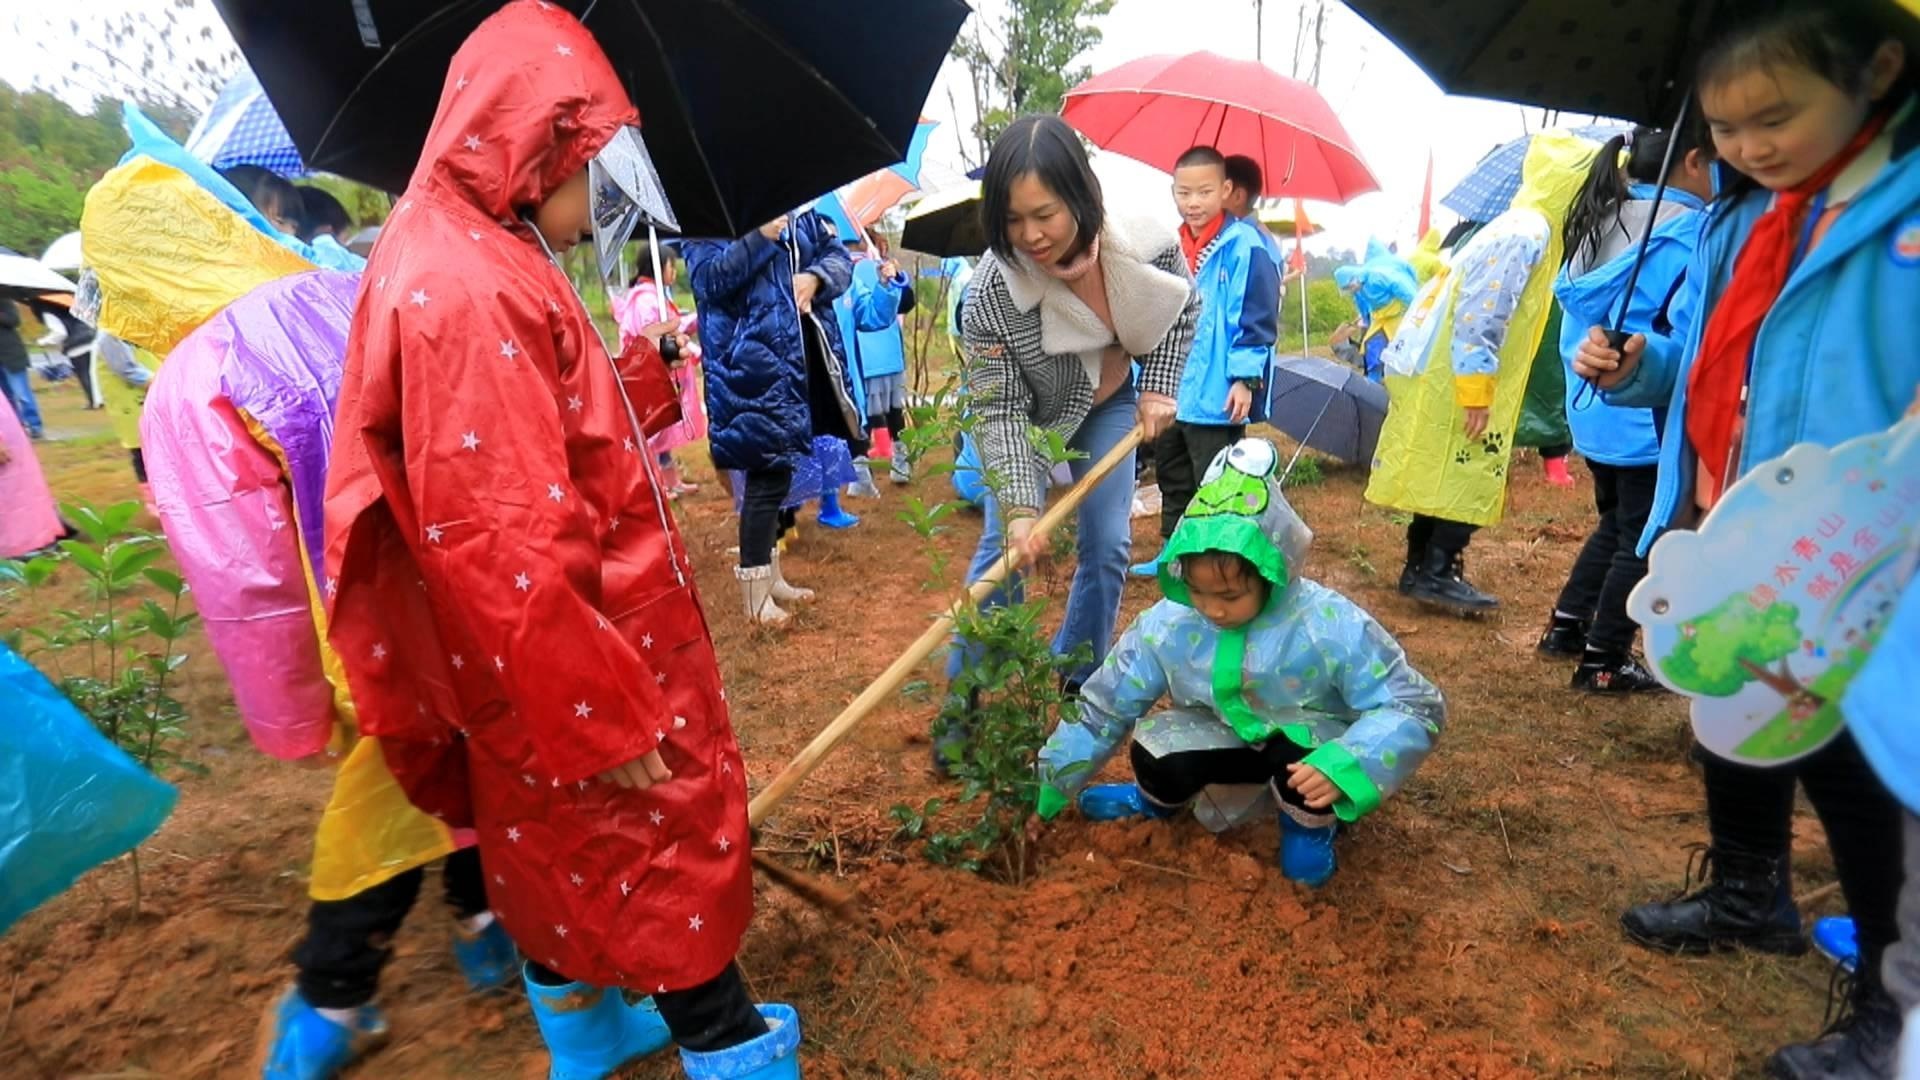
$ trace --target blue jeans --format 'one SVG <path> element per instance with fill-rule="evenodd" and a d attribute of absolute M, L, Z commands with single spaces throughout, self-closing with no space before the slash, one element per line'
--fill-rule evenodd
<path fill-rule="evenodd" d="M 17 372 L 9 371 L 0 372 L 5 382 L 5 394 L 21 423 L 30 435 L 39 436 L 43 430 L 43 421 L 30 382 L 31 368 Z"/>
<path fill-rule="evenodd" d="M 1056 655 L 1067 655 L 1083 645 L 1092 646 L 1092 661 L 1070 676 L 1080 681 L 1099 668 L 1113 640 L 1131 553 L 1131 514 L 1134 486 L 1133 454 L 1129 455 L 1081 504 L 1077 512 L 1077 563 L 1069 592 L 1064 621 L 1052 645 Z M 1091 411 L 1067 446 L 1085 456 L 1070 462 L 1070 471 L 1077 482 L 1135 427 L 1137 393 L 1131 381 Z M 997 499 L 989 493 L 984 502 L 985 527 L 968 572 L 968 583 L 976 581 L 1001 558 L 1003 550 L 1003 523 Z M 949 680 L 980 655 L 977 648 L 958 638 L 947 662 Z M 1004 589 L 987 598 L 986 606 L 1006 602 Z M 1019 586 L 1016 580 L 1011 586 L 1017 599 Z"/>

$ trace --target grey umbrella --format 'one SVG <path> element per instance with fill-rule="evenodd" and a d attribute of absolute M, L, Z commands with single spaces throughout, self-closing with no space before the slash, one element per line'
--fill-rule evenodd
<path fill-rule="evenodd" d="M 1371 463 L 1388 408 L 1388 395 L 1383 387 L 1366 379 L 1358 370 L 1330 360 L 1308 356 L 1285 356 L 1277 358 L 1271 390 L 1268 423 L 1298 442 L 1347 463 Z"/>

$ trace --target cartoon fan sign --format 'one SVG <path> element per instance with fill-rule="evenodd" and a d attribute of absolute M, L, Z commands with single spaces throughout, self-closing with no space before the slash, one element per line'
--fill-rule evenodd
<path fill-rule="evenodd" d="M 1735 761 L 1768 766 L 1806 756 L 1836 737 L 1844 722 L 1839 706 L 1845 688 L 1873 650 L 1920 555 L 1920 419 L 1909 419 L 1891 429 L 1828 449 L 1806 443 L 1753 470 L 1730 490 L 1697 532 L 1670 532 L 1652 547 L 1649 574 L 1630 596 L 1628 611 L 1645 629 L 1650 666 L 1666 686 L 1689 697 L 1696 738 L 1710 751 Z"/>

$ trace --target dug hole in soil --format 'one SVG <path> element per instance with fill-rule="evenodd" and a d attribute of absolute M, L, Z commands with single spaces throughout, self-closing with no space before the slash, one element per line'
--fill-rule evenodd
<path fill-rule="evenodd" d="M 1469 623 L 1425 612 L 1396 595 L 1404 520 L 1363 502 L 1364 473 L 1329 467 L 1325 483 L 1293 494 L 1318 536 L 1304 571 L 1373 611 L 1447 694 L 1452 713 L 1438 750 L 1402 794 L 1342 837 L 1339 875 L 1318 893 L 1285 882 L 1272 864 L 1277 829 L 1268 822 L 1214 837 L 1192 822 L 1092 825 L 1068 816 L 1042 834 L 1035 872 L 1018 887 L 931 865 L 896 835 L 889 808 L 955 794 L 929 771 L 930 703 L 900 697 L 876 712 L 764 826 L 760 843 L 778 859 L 855 889 L 871 925 L 838 923 L 765 881 L 741 963 L 758 997 L 795 1003 L 805 1023 L 804 1070 L 810 1078 L 1751 1076 L 1772 1047 L 1817 1033 L 1828 978 L 1821 961 L 1731 954 L 1696 961 L 1653 955 L 1623 943 L 1614 921 L 1625 906 L 1678 888 L 1689 843 L 1705 839 L 1698 777 L 1685 764 L 1684 707 L 1674 700 L 1599 701 L 1567 691 L 1568 666 L 1535 658 L 1531 644 L 1592 518 L 1590 483 L 1553 490 L 1530 457 L 1517 462 L 1508 521 L 1475 539 L 1468 574 L 1506 601 L 1502 617 Z M 126 860 L 100 868 L 0 938 L 0 1077 L 233 1077 L 253 1075 L 259 1022 L 292 975 L 287 956 L 304 929 L 306 860 L 329 778 L 272 762 L 251 749 L 204 637 L 194 638 L 186 685 L 193 721 L 185 756 L 209 766 L 208 777 L 181 776 L 176 814 L 141 851 L 146 901 L 133 917 Z M 939 476 L 847 504 L 864 522 L 839 534 L 805 520 L 785 572 L 821 595 L 780 634 L 745 626 L 726 549 L 736 541 L 724 486 L 708 484 L 680 506 L 756 790 L 916 636 L 942 596 L 926 591 L 918 538 L 894 516 L 908 494 L 946 498 Z M 520 993 L 467 996 L 450 953 L 450 924 L 431 873 L 382 984 L 393 1039 L 347 1074 L 357 1078 L 543 1077 L 547 1059 Z M 125 456 L 70 389 L 43 396 L 59 441 L 41 445 L 57 498 L 109 502 L 136 496 Z M 1819 828 L 1802 813 L 1795 861 L 1803 893 L 1832 879 Z M 963 567 L 978 518 L 958 515 L 940 544 Z M 622 1070 L 629 1079 L 680 1076 L 670 1053 Z M 1128 584 L 1127 618 L 1156 599 L 1145 581 Z M 1137 550 L 1157 548 L 1155 521 L 1138 520 Z M 34 624 L 41 613 L 16 609 L 9 621 Z"/>

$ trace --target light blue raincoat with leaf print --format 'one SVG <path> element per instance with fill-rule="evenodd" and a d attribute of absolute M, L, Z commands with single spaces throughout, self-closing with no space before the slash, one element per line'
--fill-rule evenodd
<path fill-rule="evenodd" d="M 1221 452 L 1167 547 L 1160 580 L 1168 597 L 1138 616 L 1081 691 L 1079 715 L 1058 726 L 1039 755 L 1041 817 L 1055 816 L 1131 736 L 1156 755 L 1286 739 L 1309 751 L 1304 759 L 1341 789 L 1333 810 L 1344 821 L 1356 820 L 1400 788 L 1432 750 L 1445 720 L 1441 691 L 1413 668 L 1397 643 L 1366 611 L 1331 589 L 1293 575 L 1313 535 L 1285 500 L 1277 476 L 1277 452 L 1266 440 L 1246 439 Z M 1235 552 L 1250 561 L 1273 587 L 1266 605 L 1253 622 L 1224 630 L 1191 606 L 1179 575 L 1180 555 L 1210 550 Z M 1148 715 L 1163 697 L 1171 710 Z"/>

